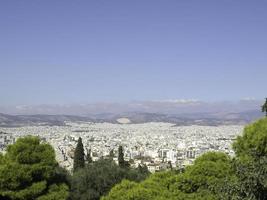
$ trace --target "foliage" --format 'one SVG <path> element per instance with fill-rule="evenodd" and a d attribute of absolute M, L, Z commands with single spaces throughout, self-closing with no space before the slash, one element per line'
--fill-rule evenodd
<path fill-rule="evenodd" d="M 120 199 L 128 200 L 137 199 L 148 200 L 157 199 L 161 200 L 166 199 L 218 199 L 217 192 L 218 191 L 217 186 L 220 187 L 223 180 L 226 180 L 226 177 L 230 177 L 233 175 L 233 171 L 231 168 L 231 161 L 229 157 L 222 153 L 217 153 L 211 152 L 204 155 L 196 160 L 194 165 L 187 168 L 185 173 L 183 174 L 174 171 L 157 173 L 151 176 L 147 179 L 139 184 L 127 181 L 123 181 L 123 182 L 112 189 L 108 196 L 104 197 L 103 196 L 103 200 Z"/>
<path fill-rule="evenodd" d="M 126 163 L 124 159 L 123 147 L 121 146 L 119 146 L 118 153 L 118 163 L 120 167 L 125 167 L 126 166 L 125 163 Z"/>
<path fill-rule="evenodd" d="M 123 168 L 119 167 L 116 163 L 109 159 L 100 159 L 100 160 L 92 163 L 74 173 L 72 180 L 71 189 L 71 199 L 76 200 L 96 200 L 100 198 L 100 196 L 104 195 L 116 184 L 120 182 L 125 179 L 136 181 L 140 181 L 146 178 L 148 174 L 147 172 L 141 173 L 137 170 L 128 168 Z"/>
<path fill-rule="evenodd" d="M 49 144 L 41 143 L 38 137 L 29 136 L 18 139 L 15 144 L 8 146 L 6 155 L 0 155 L 0 196 L 4 199 L 41 199 L 46 199 L 52 194 L 59 197 L 61 197 L 56 199 L 66 199 L 68 195 L 68 187 L 66 184 L 66 177 L 57 165 L 58 165 L 55 159 L 55 154 L 53 148 Z"/>
<path fill-rule="evenodd" d="M 67 199 L 68 194 L 67 190 L 68 192 L 68 186 L 66 184 L 62 184 L 58 185 L 54 184 L 50 186 L 48 190 L 48 193 L 45 195 L 38 197 L 37 200 L 63 200 Z"/>
<path fill-rule="evenodd" d="M 245 128 L 243 136 L 239 136 L 233 146 L 236 153 L 236 157 L 234 161 L 234 165 L 236 170 L 237 175 L 240 181 L 240 194 L 243 198 L 252 199 L 267 199 L 267 118 L 258 121 L 250 125 Z"/>
<path fill-rule="evenodd" d="M 267 116 L 267 97 L 266 100 L 264 104 L 262 106 L 262 112 L 265 112 L 266 118 Z"/>
<path fill-rule="evenodd" d="M 231 179 L 233 178 L 234 172 L 231 167 L 231 161 L 229 157 L 223 153 L 208 152 L 202 156 L 197 159 L 196 160 L 193 166 L 188 167 L 184 173 L 177 177 L 177 180 L 175 184 L 180 191 L 187 193 L 196 193 L 204 191 L 208 191 L 216 194 L 218 190 L 222 185 L 221 184 L 226 178 Z"/>
<path fill-rule="evenodd" d="M 75 149 L 74 155 L 74 159 L 73 170 L 74 172 L 81 168 L 83 168 L 85 166 L 85 162 L 84 157 L 85 157 L 83 144 L 82 141 L 81 137 L 79 137 L 77 145 Z"/>

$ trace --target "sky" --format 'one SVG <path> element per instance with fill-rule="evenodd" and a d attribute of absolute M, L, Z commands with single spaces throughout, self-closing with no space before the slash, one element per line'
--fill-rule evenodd
<path fill-rule="evenodd" d="M 124 102 L 138 100 L 195 99 L 206 101 L 239 100 L 245 98 L 263 99 L 266 95 L 267 55 L 267 1 L 234 0 L 183 0 L 125 0 L 119 1 L 97 0 L 79 1 L 61 0 L 57 1 L 51 0 L 34 0 L 20 1 L 0 1 L 0 105 L 61 104 L 68 104 L 98 102 Z"/>

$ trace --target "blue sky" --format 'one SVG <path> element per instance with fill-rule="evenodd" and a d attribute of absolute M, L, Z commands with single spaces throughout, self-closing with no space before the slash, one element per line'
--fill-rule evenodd
<path fill-rule="evenodd" d="M 261 99 L 266 96 L 267 54 L 267 1 L 236 0 L 200 1 L 187 0 L 181 1 L 175 0 L 161 1 L 157 0 L 87 1 L 48 1 L 18 1 L 0 1 L 0 88 L 1 96 L 0 105 L 17 104 L 61 104 L 84 103 L 104 101 L 121 102 L 136 100 L 193 99 L 207 101 L 238 100 L 247 97 Z"/>

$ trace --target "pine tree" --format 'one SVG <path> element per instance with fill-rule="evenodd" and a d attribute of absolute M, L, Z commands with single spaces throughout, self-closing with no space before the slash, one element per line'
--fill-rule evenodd
<path fill-rule="evenodd" d="M 118 153 L 118 163 L 120 167 L 125 167 L 125 162 L 124 158 L 123 147 L 121 146 L 119 146 Z"/>
<path fill-rule="evenodd" d="M 265 112 L 265 116 L 267 117 L 267 97 L 266 100 L 262 107 L 262 112 Z"/>
<path fill-rule="evenodd" d="M 86 160 L 88 164 L 94 162 L 92 160 L 91 153 L 91 149 L 87 149 L 87 151 Z"/>
<path fill-rule="evenodd" d="M 74 154 L 74 161 L 73 170 L 74 172 L 81 168 L 83 168 L 85 166 L 85 162 L 84 157 L 85 156 L 84 151 L 83 145 L 81 137 L 79 137 L 78 141 Z"/>
<path fill-rule="evenodd" d="M 27 137 L 20 138 L 13 144 L 8 146 L 5 154 L 4 155 L 0 153 L 0 200 L 11 200 L 18 199 L 16 200 L 37 199 L 43 200 L 54 199 L 67 199 L 68 195 L 68 175 L 66 171 L 60 167 L 58 165 L 55 158 L 55 153 L 53 147 L 47 143 L 41 142 L 40 138 L 32 136 L 25 136 Z"/>

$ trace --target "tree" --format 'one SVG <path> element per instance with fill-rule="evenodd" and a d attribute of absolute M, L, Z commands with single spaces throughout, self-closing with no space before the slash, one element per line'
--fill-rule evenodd
<path fill-rule="evenodd" d="M 139 173 L 137 169 L 123 168 L 119 167 L 115 162 L 109 159 L 101 159 L 94 162 L 89 165 L 87 165 L 82 169 L 77 172 L 73 175 L 71 187 L 71 192 L 70 196 L 72 200 L 99 200 L 101 196 L 106 195 L 110 190 L 114 186 L 119 183 L 124 179 L 135 181 L 139 181 L 144 180 L 147 176 Z"/>
<path fill-rule="evenodd" d="M 244 130 L 243 135 L 238 137 L 236 141 L 233 145 L 236 155 L 234 164 L 236 171 L 238 177 L 240 181 L 240 192 L 243 199 L 258 199 L 263 200 L 267 199 L 267 117 L 258 121 L 253 124 L 247 126 Z"/>
<path fill-rule="evenodd" d="M 144 200 L 160 199 L 183 200 L 188 199 L 194 200 L 198 199 L 205 200 L 209 199 L 211 200 L 220 199 L 221 188 L 226 181 L 232 182 L 234 178 L 234 171 L 231 167 L 231 160 L 225 153 L 220 153 L 210 152 L 199 157 L 195 162 L 193 166 L 186 168 L 185 174 L 174 171 L 161 172 L 153 174 L 147 179 L 139 184 L 132 182 L 124 181 L 114 187 L 103 200 L 110 200 L 114 199 L 123 200 L 133 200 L 131 199 Z M 224 195 L 221 199 L 226 199 Z"/>
<path fill-rule="evenodd" d="M 175 182 L 177 174 L 173 170 L 168 172 L 159 172 L 152 175 L 147 178 L 147 179 L 140 183 L 136 183 L 128 180 L 124 180 L 119 184 L 112 188 L 108 195 L 101 198 L 101 200 L 211 200 L 215 200 L 214 196 L 210 194 L 187 194 L 180 191 L 175 188 L 171 188 L 172 184 Z"/>
<path fill-rule="evenodd" d="M 176 188 L 185 193 L 197 194 L 206 193 L 212 194 L 214 196 L 218 196 L 225 182 L 229 183 L 235 181 L 235 175 L 231 165 L 231 161 L 230 157 L 223 153 L 215 152 L 209 152 L 204 154 L 195 160 L 194 165 L 186 168 L 185 173 L 178 175 L 176 181 L 172 187 Z"/>
<path fill-rule="evenodd" d="M 121 146 L 119 146 L 118 153 L 118 163 L 120 167 L 125 167 L 125 162 L 124 158 L 123 147 Z"/>
<path fill-rule="evenodd" d="M 53 149 L 48 143 L 41 143 L 38 137 L 29 136 L 18 139 L 15 144 L 8 146 L 6 154 L 0 156 L 0 195 L 1 199 L 18 199 L 22 200 L 31 199 L 43 200 L 50 199 L 58 199 L 63 200 L 67 198 L 68 194 L 67 178 L 65 172 L 59 167 L 55 159 L 55 154 Z"/>
<path fill-rule="evenodd" d="M 262 112 L 265 112 L 265 116 L 267 117 L 267 97 L 265 102 L 262 106 Z"/>
<path fill-rule="evenodd" d="M 77 145 L 75 149 L 74 155 L 74 159 L 73 170 L 75 172 L 79 169 L 83 168 L 85 166 L 85 162 L 84 157 L 85 157 L 83 145 L 81 137 L 79 137 Z"/>
<path fill-rule="evenodd" d="M 92 160 L 91 153 L 91 149 L 87 149 L 87 151 L 86 160 L 88 164 L 94 162 Z"/>

